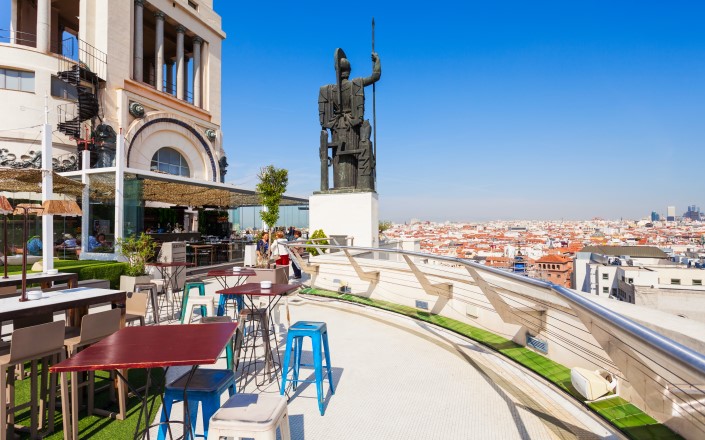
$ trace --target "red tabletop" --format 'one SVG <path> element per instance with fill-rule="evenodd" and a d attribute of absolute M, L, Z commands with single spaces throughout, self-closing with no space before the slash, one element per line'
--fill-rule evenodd
<path fill-rule="evenodd" d="M 263 289 L 259 283 L 248 283 L 233 287 L 216 291 L 217 294 L 232 295 L 268 296 L 275 296 L 284 295 L 293 291 L 299 288 L 301 284 L 273 284 L 271 288 L 267 289 Z"/>
<path fill-rule="evenodd" d="M 202 324 L 126 327 L 64 361 L 49 368 L 53 372 L 64 372 L 181 366 L 208 364 L 214 364 L 225 346 L 231 339 L 237 327 L 237 323 L 215 323 L 211 324 Z"/>
<path fill-rule="evenodd" d="M 219 277 L 238 276 L 254 276 L 258 273 L 251 269 L 241 269 L 240 271 L 226 270 L 211 270 L 207 272 L 207 276 Z"/>
<path fill-rule="evenodd" d="M 178 267 L 187 267 L 194 266 L 194 263 L 186 262 L 149 262 L 151 263 L 146 263 L 147 266 L 152 266 L 161 268 Z"/>

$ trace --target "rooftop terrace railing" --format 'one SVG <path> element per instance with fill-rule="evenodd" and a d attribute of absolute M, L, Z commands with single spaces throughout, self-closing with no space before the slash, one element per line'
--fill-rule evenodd
<path fill-rule="evenodd" d="M 303 270 L 311 275 L 311 287 L 350 293 L 366 299 L 378 300 L 415 308 L 419 311 L 450 318 L 489 331 L 535 350 L 550 359 L 568 368 L 578 367 L 606 370 L 618 379 L 617 394 L 686 438 L 705 438 L 705 337 L 705 325 L 641 306 L 598 298 L 544 281 L 485 266 L 468 260 L 403 250 L 299 243 L 289 242 L 289 247 L 314 247 L 322 254 L 299 263 Z"/>

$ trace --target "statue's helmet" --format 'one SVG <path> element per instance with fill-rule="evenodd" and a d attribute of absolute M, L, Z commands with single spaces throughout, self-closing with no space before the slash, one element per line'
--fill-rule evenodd
<path fill-rule="evenodd" d="M 335 66 L 336 72 L 339 77 L 343 77 L 343 73 L 347 73 L 346 77 L 348 76 L 351 70 L 351 66 L 349 61 L 345 53 L 341 48 L 336 48 L 334 56 Z"/>

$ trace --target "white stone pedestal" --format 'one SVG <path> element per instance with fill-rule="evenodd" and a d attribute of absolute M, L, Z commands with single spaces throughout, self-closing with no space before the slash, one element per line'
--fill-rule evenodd
<path fill-rule="evenodd" d="M 378 247 L 379 242 L 378 237 L 379 220 L 378 207 L 378 196 L 376 192 L 337 192 L 333 193 L 315 194 L 309 198 L 309 234 L 318 229 L 322 229 L 326 236 L 337 235 L 345 235 L 354 237 L 353 245 L 364 247 Z"/>

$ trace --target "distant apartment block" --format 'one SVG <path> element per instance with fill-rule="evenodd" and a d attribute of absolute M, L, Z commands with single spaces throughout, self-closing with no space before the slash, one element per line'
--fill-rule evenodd
<path fill-rule="evenodd" d="M 705 270 L 701 269 L 681 267 L 619 267 L 616 273 L 618 289 L 617 298 L 623 301 L 635 304 L 647 306 L 684 317 L 701 321 L 705 321 L 705 289 L 702 284 L 705 279 Z"/>
<path fill-rule="evenodd" d="M 573 287 L 577 290 L 604 297 L 616 297 L 618 286 L 616 280 L 616 271 L 619 266 L 650 266 L 662 264 L 668 264 L 668 255 L 656 247 L 648 246 L 587 246 L 577 253 L 574 266 L 575 280 Z"/>
<path fill-rule="evenodd" d="M 660 249 L 647 246 L 587 246 L 576 255 L 575 268 L 576 289 L 596 295 L 645 306 L 680 316 L 705 322 L 705 288 L 703 284 L 705 277 L 705 260 L 673 261 Z"/>
<path fill-rule="evenodd" d="M 572 283 L 571 281 L 573 272 L 573 261 L 569 258 L 558 255 L 547 255 L 535 261 L 534 269 L 534 273 L 536 277 L 565 287 L 570 288 Z"/>

